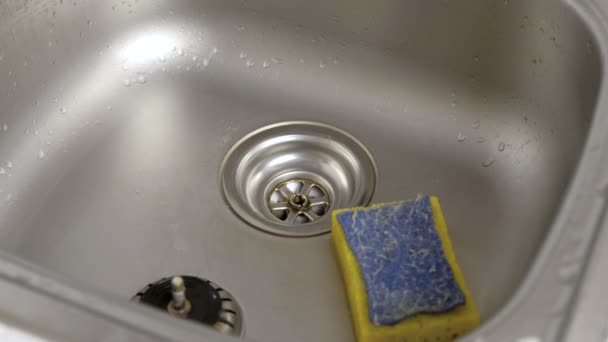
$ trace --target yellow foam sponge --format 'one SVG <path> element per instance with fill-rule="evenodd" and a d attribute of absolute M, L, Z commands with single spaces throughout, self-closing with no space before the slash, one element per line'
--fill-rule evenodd
<path fill-rule="evenodd" d="M 408 342 L 451 341 L 468 333 L 479 325 L 479 315 L 469 290 L 466 285 L 463 274 L 456 260 L 439 202 L 436 197 L 431 196 L 430 201 L 434 226 L 440 239 L 444 255 L 453 273 L 453 277 L 464 296 L 465 302 L 448 311 L 435 313 L 421 313 L 405 318 L 394 325 L 377 325 L 371 322 L 366 288 L 361 268 L 353 251 L 349 245 L 344 231 L 337 216 L 346 212 L 364 212 L 371 209 L 394 205 L 394 203 L 377 204 L 367 208 L 363 207 L 337 210 L 332 213 L 332 236 L 337 256 L 342 272 L 351 312 L 354 330 L 358 342 Z"/>

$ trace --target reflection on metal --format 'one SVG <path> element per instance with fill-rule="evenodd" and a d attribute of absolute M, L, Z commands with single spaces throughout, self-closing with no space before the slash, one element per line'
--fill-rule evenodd
<path fill-rule="evenodd" d="M 176 38 L 172 36 L 173 32 L 169 31 L 161 32 L 151 31 L 143 32 L 131 39 L 120 52 L 120 56 L 125 60 L 138 63 L 154 61 L 165 58 L 168 54 L 172 52 L 178 42 Z"/>

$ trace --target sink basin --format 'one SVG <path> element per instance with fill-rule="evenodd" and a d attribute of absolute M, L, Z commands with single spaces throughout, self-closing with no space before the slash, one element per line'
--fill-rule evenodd
<path fill-rule="evenodd" d="M 372 203 L 414 198 L 419 192 L 437 195 L 442 203 L 454 247 L 484 323 L 496 315 L 515 294 L 547 236 L 578 162 L 591 125 L 600 82 L 601 62 L 593 37 L 572 9 L 555 1 L 349 1 L 291 1 L 269 0 L 225 1 L 34 1 L 3 1 L 0 11 L 0 249 L 50 272 L 85 284 L 89 290 L 127 302 L 142 286 L 172 274 L 192 274 L 212 280 L 232 293 L 243 309 L 246 337 L 262 341 L 348 341 L 354 339 L 342 281 L 327 234 L 296 238 L 271 234 L 244 221 L 225 200 L 220 175 L 222 163 L 233 146 L 250 133 L 267 126 L 296 120 L 331 126 L 355 138 L 369 153 L 377 170 Z"/>

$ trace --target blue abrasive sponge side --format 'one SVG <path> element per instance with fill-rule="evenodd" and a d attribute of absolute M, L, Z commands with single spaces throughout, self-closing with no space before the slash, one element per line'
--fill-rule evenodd
<path fill-rule="evenodd" d="M 336 217 L 342 228 L 347 241 L 359 264 L 367 292 L 369 316 L 374 325 L 393 325 L 409 317 L 423 313 L 436 313 L 445 312 L 465 303 L 465 296 L 457 284 L 451 267 L 444 254 L 442 243 L 434 224 L 433 213 L 429 196 L 419 196 L 415 201 L 401 202 L 360 211 L 350 211 L 339 213 Z"/>

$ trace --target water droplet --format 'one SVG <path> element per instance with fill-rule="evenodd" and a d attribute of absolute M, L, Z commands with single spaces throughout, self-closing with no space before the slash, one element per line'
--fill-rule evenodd
<path fill-rule="evenodd" d="M 283 60 L 279 58 L 273 57 L 270 58 L 270 59 L 273 63 L 278 64 L 282 64 L 283 62 Z"/>
<path fill-rule="evenodd" d="M 8 129 L 8 124 L 4 123 L 2 126 L 2 130 L 5 131 L 9 130 Z"/>
<path fill-rule="evenodd" d="M 9 160 L 6 164 L 6 166 L 10 169 L 14 168 L 13 167 L 12 161 L 11 163 Z"/>
<path fill-rule="evenodd" d="M 219 49 L 216 47 L 215 46 L 212 50 L 212 54 L 215 55 L 219 53 Z"/>
<path fill-rule="evenodd" d="M 326 63 L 322 61 L 321 61 L 319 66 L 322 70 L 323 69 L 326 67 Z"/>
<path fill-rule="evenodd" d="M 209 61 L 210 63 L 209 59 L 204 59 L 203 61 L 203 65 L 204 67 L 208 67 L 209 65 Z"/>
<path fill-rule="evenodd" d="M 486 138 L 484 137 L 478 137 L 477 141 L 478 143 L 482 143 L 485 142 Z"/>
<path fill-rule="evenodd" d="M 129 69 L 127 64 L 123 64 L 122 67 L 123 70 L 126 71 Z"/>
<path fill-rule="evenodd" d="M 502 151 L 501 152 L 505 150 L 505 144 L 504 142 L 500 142 L 498 145 L 498 151 Z"/>
<path fill-rule="evenodd" d="M 245 59 L 247 56 L 248 55 L 244 52 L 241 52 L 239 56 L 240 59 Z"/>
<path fill-rule="evenodd" d="M 245 31 L 245 26 L 244 25 L 240 25 L 239 27 L 238 25 L 238 31 Z"/>
<path fill-rule="evenodd" d="M 246 66 L 249 68 L 254 66 L 255 64 L 255 62 L 251 60 L 247 60 L 246 62 Z"/>
<path fill-rule="evenodd" d="M 44 159 L 45 157 L 45 152 L 42 150 L 40 150 L 38 154 L 38 158 L 40 159 Z"/>
<path fill-rule="evenodd" d="M 460 133 L 459 131 L 457 139 L 459 143 L 460 142 L 464 142 L 466 140 L 466 136 L 463 135 L 461 131 Z"/>
<path fill-rule="evenodd" d="M 479 56 L 475 55 L 474 57 L 473 55 L 473 61 L 475 62 L 479 62 L 480 58 L 479 60 Z"/>
<path fill-rule="evenodd" d="M 59 108 L 61 109 L 59 110 L 61 114 L 66 114 L 67 112 L 66 108 L 62 107 L 63 108 Z"/>
<path fill-rule="evenodd" d="M 450 105 L 451 105 L 452 108 L 456 108 L 457 104 L 456 101 L 451 101 Z"/>
<path fill-rule="evenodd" d="M 184 50 L 180 48 L 180 49 L 177 50 L 177 54 L 180 56 L 184 56 L 185 54 Z"/>
<path fill-rule="evenodd" d="M 159 56 L 158 59 L 161 63 L 165 63 L 166 61 L 166 57 L 164 56 Z"/>
<path fill-rule="evenodd" d="M 486 160 L 483 161 L 482 165 L 483 167 L 487 167 L 491 166 L 494 162 L 495 160 L 493 156 L 488 157 Z"/>
<path fill-rule="evenodd" d="M 478 120 L 474 122 L 472 126 L 472 128 L 477 129 L 480 127 L 480 121 Z"/>
<path fill-rule="evenodd" d="M 106 108 L 107 111 L 112 111 L 113 109 L 111 105 L 108 105 Z"/>
<path fill-rule="evenodd" d="M 6 170 L 2 167 L 0 167 L 0 175 L 4 175 L 6 174 Z"/>
<path fill-rule="evenodd" d="M 270 67 L 270 63 L 266 60 L 264 60 L 263 65 L 262 65 L 264 69 L 266 69 Z"/>
<path fill-rule="evenodd" d="M 137 79 L 137 81 L 141 84 L 145 84 L 147 80 L 145 76 L 143 75 L 139 75 Z"/>
<path fill-rule="evenodd" d="M 131 81 L 129 79 L 125 79 L 123 82 L 123 85 L 127 87 L 130 87 L 131 85 Z"/>
<path fill-rule="evenodd" d="M 198 59 L 198 56 L 193 56 L 192 59 L 195 63 Z"/>
<path fill-rule="evenodd" d="M 8 193 L 5 198 L 5 199 L 7 202 L 11 200 L 12 198 L 12 193 Z"/>

